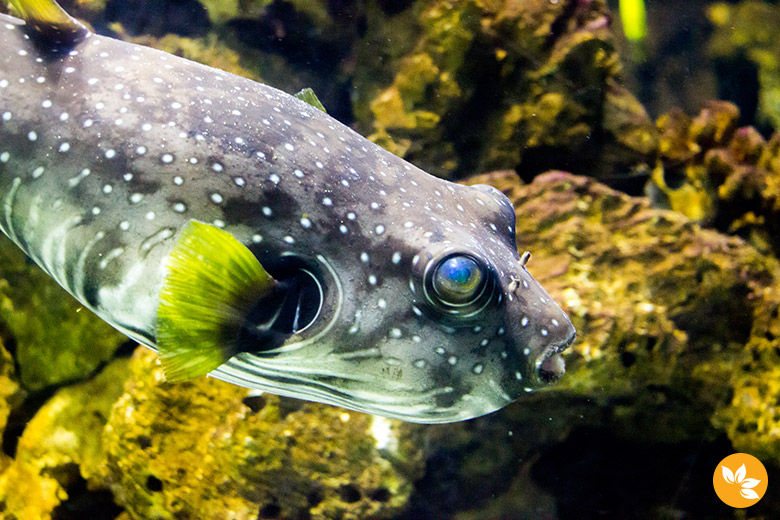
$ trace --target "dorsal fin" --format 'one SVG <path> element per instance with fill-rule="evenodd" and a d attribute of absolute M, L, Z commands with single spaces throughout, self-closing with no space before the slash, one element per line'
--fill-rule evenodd
<path fill-rule="evenodd" d="M 298 99 L 305 102 L 310 105 L 325 113 L 327 113 L 325 108 L 311 88 L 305 88 L 293 95 Z"/>
<path fill-rule="evenodd" d="M 25 21 L 29 29 L 30 35 L 46 43 L 62 46 L 71 47 L 80 42 L 89 35 L 90 31 L 80 22 L 71 16 L 54 0 L 10 0 L 13 7 Z"/>

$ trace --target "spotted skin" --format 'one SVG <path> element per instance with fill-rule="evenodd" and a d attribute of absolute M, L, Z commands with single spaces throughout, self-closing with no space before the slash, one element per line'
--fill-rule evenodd
<path fill-rule="evenodd" d="M 315 320 L 273 351 L 246 349 L 211 374 L 215 377 L 249 387 L 417 422 L 453 422 L 489 413 L 563 374 L 559 352 L 571 343 L 575 332 L 568 318 L 527 271 L 515 248 L 514 209 L 505 196 L 491 187 L 465 187 L 435 178 L 375 145 L 317 109 L 275 89 L 158 51 L 91 34 L 74 46 L 54 48 L 32 42 L 21 21 L 0 14 L 0 228 L 63 287 L 104 320 L 154 350 L 158 294 L 166 273 L 165 261 L 180 230 L 191 218 L 222 228 L 248 247 L 273 275 L 292 262 L 315 274 L 324 296 Z M 425 280 L 440 259 L 456 252 L 483 260 L 496 286 L 483 310 L 466 318 L 444 316 L 432 307 Z"/>

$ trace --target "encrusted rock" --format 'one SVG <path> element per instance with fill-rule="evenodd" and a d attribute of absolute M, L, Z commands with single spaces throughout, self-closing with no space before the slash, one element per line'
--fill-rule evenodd
<path fill-rule="evenodd" d="M 520 166 L 529 178 L 549 167 L 566 166 L 580 172 L 597 172 L 607 178 L 650 157 L 656 148 L 656 131 L 642 106 L 618 82 L 620 67 L 609 26 L 609 14 L 604 1 L 565 1 L 487 2 L 480 0 L 436 0 L 418 3 L 401 13 L 389 15 L 378 9 L 367 12 L 368 33 L 357 49 L 354 108 L 359 129 L 380 144 L 433 173 L 445 176 Z"/>
<path fill-rule="evenodd" d="M 93 491 L 107 488 L 99 475 L 105 459 L 102 444 L 102 431 L 114 403 L 121 393 L 127 372 L 127 360 L 118 360 L 106 367 L 100 374 L 88 381 L 60 389 L 38 410 L 34 417 L 26 426 L 16 448 L 15 457 L 0 475 L 0 517 L 5 518 L 45 520 L 51 518 L 57 507 L 69 499 L 73 489 L 77 491 L 86 481 Z"/>
<path fill-rule="evenodd" d="M 669 514 L 682 485 L 694 485 L 674 513 L 694 517 L 710 513 L 711 475 L 719 459 L 737 450 L 755 454 L 774 472 L 780 465 L 780 373 L 780 264 L 739 239 L 705 229 L 677 212 L 653 209 L 646 200 L 619 193 L 591 179 L 552 171 L 523 186 L 511 172 L 469 179 L 473 183 L 491 182 L 512 197 L 517 213 L 518 249 L 534 252 L 528 268 L 571 316 L 579 335 L 566 358 L 567 374 L 549 391 L 533 393 L 499 413 L 464 425 L 448 425 L 429 430 L 433 445 L 454 455 L 457 487 L 448 493 L 458 498 L 453 510 L 473 509 L 462 519 L 554 515 L 575 517 L 583 511 L 599 511 L 610 517 L 660 516 Z M 498 482 L 487 475 L 515 473 L 514 482 Z M 622 498 L 615 491 L 629 478 L 633 489 Z M 680 461 L 698 456 L 696 466 Z M 776 498 L 767 511 L 780 506 Z"/>
<path fill-rule="evenodd" d="M 108 481 L 117 499 L 134 518 L 198 518 L 223 519 L 290 518 L 390 518 L 406 504 L 411 488 L 411 481 L 420 470 L 419 447 L 399 440 L 398 423 L 322 405 L 280 398 L 272 395 L 253 396 L 249 390 L 207 378 L 179 384 L 165 384 L 156 356 L 142 348 L 134 356 L 126 391 L 114 407 L 104 438 L 107 453 Z"/>

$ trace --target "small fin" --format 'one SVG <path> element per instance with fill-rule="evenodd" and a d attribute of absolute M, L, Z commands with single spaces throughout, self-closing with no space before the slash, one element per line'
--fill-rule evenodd
<path fill-rule="evenodd" d="M 310 88 L 305 88 L 300 91 L 293 96 L 298 99 L 305 102 L 310 105 L 320 110 L 325 113 L 327 113 L 325 108 L 317 97 L 313 90 Z"/>
<path fill-rule="evenodd" d="M 165 377 L 170 381 L 187 380 L 207 374 L 225 362 L 236 353 L 236 339 L 246 315 L 258 300 L 271 293 L 276 283 L 250 251 L 230 234 L 214 226 L 191 220 L 181 230 L 167 261 L 168 272 L 159 295 L 156 329 L 156 342 Z"/>
<path fill-rule="evenodd" d="M 73 45 L 81 41 L 89 34 L 89 30 L 80 22 L 71 16 L 54 0 L 9 0 L 14 8 L 25 21 L 27 25 L 33 29 L 33 35 L 52 43 L 60 45 Z"/>

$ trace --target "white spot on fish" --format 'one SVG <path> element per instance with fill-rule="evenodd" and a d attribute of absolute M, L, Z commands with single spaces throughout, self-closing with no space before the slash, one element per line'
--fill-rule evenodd
<path fill-rule="evenodd" d="M 27 135 L 28 139 L 33 142 L 37 140 L 38 136 L 36 132 L 34 131 L 29 131 Z"/>
<path fill-rule="evenodd" d="M 70 149 L 70 144 L 67 142 L 65 142 L 61 144 L 58 151 L 64 153 L 69 151 Z"/>
<path fill-rule="evenodd" d="M 85 168 L 76 176 L 70 179 L 69 180 L 69 186 L 72 188 L 76 187 L 79 183 L 91 173 L 90 169 Z"/>

